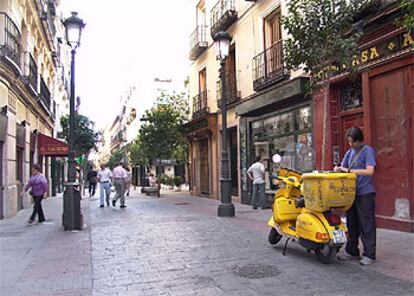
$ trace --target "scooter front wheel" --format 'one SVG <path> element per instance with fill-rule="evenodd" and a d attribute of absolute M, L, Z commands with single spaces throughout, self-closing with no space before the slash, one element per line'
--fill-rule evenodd
<path fill-rule="evenodd" d="M 275 245 L 282 239 L 282 235 L 278 233 L 278 232 L 275 228 L 271 228 L 271 230 L 268 237 L 268 240 L 271 245 Z"/>
<path fill-rule="evenodd" d="M 318 260 L 319 261 L 324 264 L 329 264 L 333 262 L 335 260 L 338 249 L 337 247 L 331 247 L 327 245 L 323 245 L 321 246 L 315 250 L 315 254 Z"/>

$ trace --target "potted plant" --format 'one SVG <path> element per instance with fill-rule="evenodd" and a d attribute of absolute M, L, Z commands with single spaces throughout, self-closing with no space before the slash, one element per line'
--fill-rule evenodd
<path fill-rule="evenodd" d="M 181 191 L 181 185 L 182 185 L 184 180 L 183 179 L 181 176 L 176 176 L 175 178 L 174 176 L 173 182 L 174 180 L 174 184 L 176 188 L 175 190 L 177 191 Z"/>

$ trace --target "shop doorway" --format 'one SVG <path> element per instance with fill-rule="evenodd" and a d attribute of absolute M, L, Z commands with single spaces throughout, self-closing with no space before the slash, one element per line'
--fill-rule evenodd
<path fill-rule="evenodd" d="M 209 173 L 209 156 L 208 139 L 204 139 L 199 141 L 200 157 L 200 168 L 199 172 L 200 180 L 200 190 L 201 194 L 210 194 L 209 186 L 210 182 Z"/>
<path fill-rule="evenodd" d="M 409 80 L 410 75 L 405 75 L 414 72 L 413 66 L 376 76 L 370 79 L 370 92 L 371 100 L 375 102 L 372 106 L 373 123 L 372 124 L 373 145 L 377 152 L 377 166 L 375 175 L 377 195 L 377 213 L 388 216 L 396 216 L 403 219 L 410 219 L 410 206 L 407 206 L 412 199 L 413 189 L 413 166 L 412 168 L 413 149 L 412 136 L 414 132 L 410 120 L 413 116 L 413 100 L 410 101 L 410 93 L 412 90 L 412 84 Z"/>
<path fill-rule="evenodd" d="M 341 117 L 341 131 L 340 135 L 341 151 L 341 160 L 350 146 L 346 138 L 346 134 L 348 130 L 352 127 L 359 127 L 363 132 L 364 130 L 364 121 L 363 114 L 362 110 L 351 114 L 343 115 Z"/>
<path fill-rule="evenodd" d="M 232 195 L 237 196 L 238 196 L 238 175 L 239 177 L 238 170 L 238 156 L 237 133 L 237 129 L 236 127 L 228 129 L 229 141 L 230 163 L 230 171 L 232 183 Z"/>

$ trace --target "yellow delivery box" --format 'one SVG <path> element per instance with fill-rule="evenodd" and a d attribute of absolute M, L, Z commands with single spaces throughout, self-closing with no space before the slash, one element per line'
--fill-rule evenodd
<path fill-rule="evenodd" d="M 323 212 L 327 211 L 331 208 L 344 208 L 344 210 L 348 210 L 352 205 L 354 201 L 356 192 L 356 175 L 347 173 L 307 173 L 302 176 L 303 184 L 303 192 L 305 200 L 305 208 L 318 212 Z"/>

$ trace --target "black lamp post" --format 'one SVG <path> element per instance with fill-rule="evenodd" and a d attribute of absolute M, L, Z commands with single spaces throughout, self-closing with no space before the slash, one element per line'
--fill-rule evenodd
<path fill-rule="evenodd" d="M 64 22 L 66 33 L 66 39 L 68 44 L 71 48 L 71 82 L 70 105 L 70 124 L 69 145 L 70 147 L 68 161 L 68 181 L 65 185 L 63 217 L 63 225 L 65 230 L 81 230 L 83 226 L 83 220 L 81 212 L 80 202 L 81 194 L 79 190 L 75 189 L 76 184 L 76 173 L 75 150 L 75 135 L 74 133 L 75 127 L 75 58 L 76 50 L 80 45 L 81 32 L 85 25 L 82 19 L 78 17 L 76 12 L 72 12 L 72 16 L 66 19 Z"/>
<path fill-rule="evenodd" d="M 222 125 L 221 157 L 220 199 L 221 203 L 218 207 L 218 216 L 223 217 L 233 217 L 235 214 L 235 209 L 231 199 L 231 178 L 229 172 L 229 160 L 227 146 L 227 121 L 226 78 L 225 71 L 226 58 L 228 57 L 231 37 L 227 32 L 221 31 L 214 36 L 214 39 L 217 59 L 220 61 L 221 69 L 220 73 L 221 81 L 221 103 Z"/>

